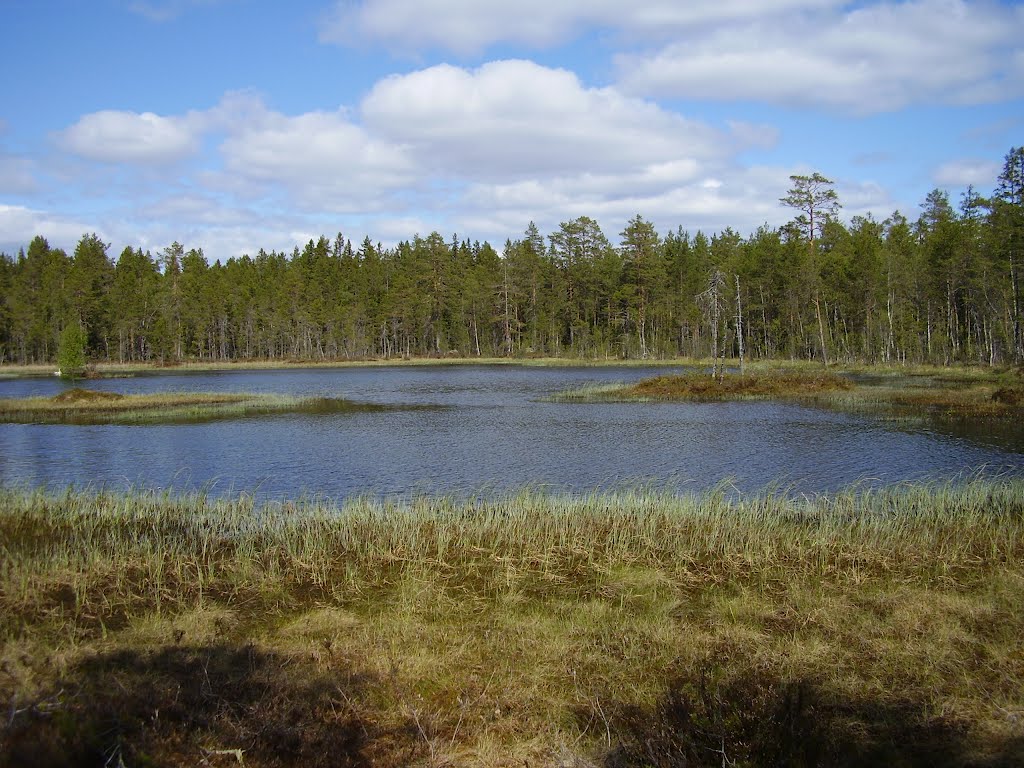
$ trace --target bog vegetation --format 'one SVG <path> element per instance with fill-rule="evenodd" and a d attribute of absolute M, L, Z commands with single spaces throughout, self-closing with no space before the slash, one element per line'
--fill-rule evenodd
<path fill-rule="evenodd" d="M 155 254 L 127 247 L 114 259 L 98 236 L 85 235 L 70 256 L 38 237 L 17 255 L 0 255 L 0 362 L 52 362 L 65 327 L 79 323 L 87 334 L 87 353 L 92 360 L 173 363 L 184 360 L 376 359 L 409 356 L 741 357 L 814 359 L 823 361 L 1019 363 L 1024 358 L 1019 271 L 1024 254 L 1024 147 L 1009 151 L 997 186 L 986 199 L 970 188 L 955 205 L 941 189 L 930 192 L 917 215 L 895 212 L 883 221 L 857 216 L 843 223 L 831 181 L 819 175 L 796 176 L 781 202 L 797 214 L 789 224 L 744 235 L 729 228 L 714 234 L 676 230 L 663 235 L 638 214 L 612 239 L 588 216 L 565 222 L 546 237 L 533 225 L 500 247 L 434 232 L 385 249 L 368 238 L 356 246 L 342 235 L 310 241 L 289 253 L 264 251 L 209 264 L 201 249 L 175 243 Z"/>
<path fill-rule="evenodd" d="M 1024 409 L 1024 390 L 1020 371 L 983 368 L 965 369 L 921 368 L 900 371 L 898 375 L 884 375 L 879 367 L 870 368 L 870 382 L 859 381 L 856 371 L 839 374 L 806 365 L 776 367 L 772 364 L 759 364 L 745 374 L 722 369 L 656 376 L 631 383 L 611 383 L 586 386 L 553 394 L 549 399 L 556 402 L 621 402 L 682 401 L 703 402 L 737 400 L 789 400 L 814 405 L 918 420 L 933 416 L 968 417 L 986 419 L 1019 419 Z"/>
<path fill-rule="evenodd" d="M 991 478 L 952 486 L 900 487 L 793 499 L 781 493 L 739 498 L 722 490 L 697 497 L 634 492 L 576 497 L 523 494 L 483 499 L 352 500 L 340 507 L 310 500 L 255 505 L 250 497 L 223 500 L 156 495 L 0 490 L 0 702 L 0 766 L 131 765 L 557 765 L 561 766 L 882 765 L 1021 765 L 1024 746 L 1024 484 Z"/>
<path fill-rule="evenodd" d="M 145 394 L 122 394 L 75 387 L 52 397 L 0 398 L 0 423 L 126 424 L 191 423 L 225 419 L 288 413 L 314 413 L 318 414 L 382 410 L 388 407 L 366 403 L 358 403 L 340 398 L 306 397 L 243 393 L 213 393 L 191 392 Z"/>

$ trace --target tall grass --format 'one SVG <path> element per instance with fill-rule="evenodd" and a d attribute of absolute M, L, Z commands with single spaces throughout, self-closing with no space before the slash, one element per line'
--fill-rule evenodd
<path fill-rule="evenodd" d="M 1024 557 L 1024 480 L 973 480 L 960 485 L 913 485 L 798 499 L 773 494 L 732 500 L 721 493 L 682 496 L 645 492 L 561 496 L 527 491 L 503 498 L 460 501 L 437 497 L 400 501 L 356 499 L 339 506 L 314 500 L 256 505 L 251 498 L 211 499 L 201 496 L 67 492 L 63 495 L 0 489 L 0 532 L 5 543 L 0 594 L 8 620 L 49 610 L 47 595 L 64 584 L 74 590 L 79 611 L 94 600 L 176 604 L 193 599 L 203 588 L 221 593 L 299 588 L 293 599 L 308 600 L 310 589 L 328 591 L 340 584 L 373 590 L 407 569 L 426 569 L 445 579 L 467 580 L 490 596 L 504 589 L 513 570 L 518 583 L 570 594 L 600 585 L 604 571 L 621 566 L 656 568 L 683 580 L 841 575 L 859 578 L 897 578 L 923 583 L 938 577 L 974 578 L 989 568 Z"/>
<path fill-rule="evenodd" d="M 200 762 L 211 748 L 244 748 L 246 765 L 289 762 L 258 737 L 272 720 L 310 748 L 304 764 L 331 764 L 345 755 L 386 765 L 671 765 L 721 765 L 722 755 L 738 764 L 857 764 L 888 759 L 906 763 L 1010 765 L 1024 699 L 1024 480 L 1005 478 L 858 490 L 827 496 L 702 494 L 676 495 L 651 491 L 558 495 L 529 491 L 498 498 L 355 499 L 339 504 L 313 499 L 258 504 L 250 497 L 0 489 L 0 662 L 0 693 L 19 712 L 43 712 L 53 702 L 92 738 L 172 762 Z M 45 715 L 21 714 L 0 733 L 54 739 Z M 174 726 L 182 694 L 202 690 L 191 713 Z M 324 748 L 316 738 L 358 733 L 342 747 Z M 250 694 L 268 708 L 240 704 Z M 64 735 L 65 750 L 80 743 Z"/>

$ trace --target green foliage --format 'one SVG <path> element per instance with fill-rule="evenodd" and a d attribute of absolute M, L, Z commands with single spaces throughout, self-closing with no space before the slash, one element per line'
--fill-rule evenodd
<path fill-rule="evenodd" d="M 85 331 L 77 321 L 73 321 L 66 324 L 61 334 L 57 358 L 60 374 L 62 378 L 73 380 L 84 375 L 86 360 L 86 347 L 87 337 Z"/>
<path fill-rule="evenodd" d="M 114 265 L 96 234 L 82 237 L 71 258 L 39 236 L 16 258 L 0 257 L 0 361 L 53 362 L 64 322 L 73 308 L 87 334 L 86 352 L 94 359 L 172 364 L 183 361 L 368 359 L 425 356 L 629 358 L 735 356 L 741 345 L 751 359 L 782 357 L 847 362 L 1011 363 L 1024 360 L 1020 267 L 1024 254 L 1024 151 L 1015 148 L 1007 155 L 1004 170 L 989 200 L 970 190 L 955 208 L 941 189 L 928 194 L 915 221 L 896 211 L 883 221 L 857 216 L 847 223 L 838 219 L 838 198 L 831 181 L 819 173 L 794 177 L 781 203 L 794 209 L 797 218 L 780 228 L 762 227 L 747 236 L 728 227 L 717 233 L 670 231 L 663 236 L 639 214 L 628 221 L 613 244 L 595 220 L 584 215 L 561 223 L 546 237 L 532 221 L 520 237 L 507 239 L 500 254 L 489 244 L 433 232 L 384 248 L 368 238 L 355 245 L 343 236 L 314 238 L 291 252 L 263 251 L 210 264 L 202 250 L 176 242 L 154 254 L 126 247 Z M 704 298 L 715 274 L 720 285 L 717 313 L 709 312 Z"/>

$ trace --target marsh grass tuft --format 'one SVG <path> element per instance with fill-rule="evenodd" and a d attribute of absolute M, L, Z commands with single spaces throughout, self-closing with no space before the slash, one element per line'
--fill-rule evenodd
<path fill-rule="evenodd" d="M 326 754 L 342 765 L 670 765 L 717 765 L 912 763 L 1013 765 L 1024 737 L 1024 480 L 978 480 L 955 485 L 903 486 L 818 497 L 675 495 L 644 491 L 568 496 L 528 492 L 501 498 L 391 500 L 363 498 L 337 505 L 307 501 L 257 504 L 248 496 L 224 499 L 151 493 L 62 493 L 0 489 L 0 697 L 13 713 L 0 728 L 0 765 L 12 765 L 35 744 L 49 744 L 50 765 L 66 765 L 69 755 L 123 755 L 127 764 L 214 762 L 213 749 L 244 749 L 245 765 L 316 764 Z"/>

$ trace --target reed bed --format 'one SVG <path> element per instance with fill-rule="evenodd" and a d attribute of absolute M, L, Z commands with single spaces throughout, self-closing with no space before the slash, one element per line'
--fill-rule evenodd
<path fill-rule="evenodd" d="M 227 764 L 241 748 L 247 764 L 523 765 L 697 765 L 794 763 L 848 765 L 876 762 L 1017 765 L 1024 733 L 1024 480 L 979 478 L 956 484 L 911 485 L 803 498 L 781 493 L 739 497 L 721 490 L 696 496 L 639 491 L 568 496 L 527 491 L 501 498 L 256 502 L 250 497 L 0 489 L 0 691 L 16 714 L 0 732 L 0 746 L 17 755 L 20 745 L 57 737 L 63 755 L 114 754 L 126 762 Z M 287 730 L 288 741 L 263 736 L 270 727 Z M 181 712 L 182 691 L 203 691 Z"/>

